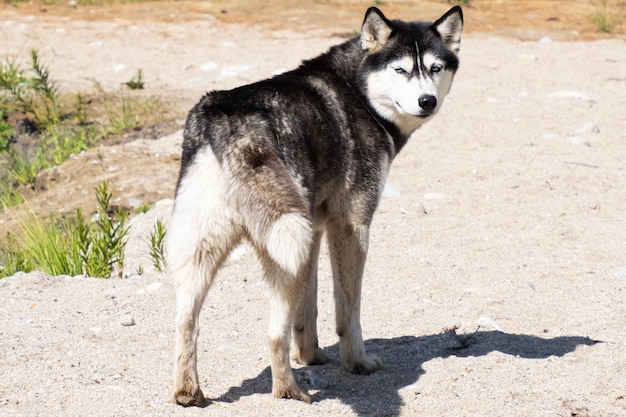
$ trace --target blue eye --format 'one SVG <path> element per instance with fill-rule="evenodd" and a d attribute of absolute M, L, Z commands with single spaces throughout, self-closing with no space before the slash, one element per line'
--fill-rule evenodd
<path fill-rule="evenodd" d="M 397 67 L 393 68 L 396 73 L 401 74 L 406 74 L 407 72 L 407 71 L 400 67 Z"/>
<path fill-rule="evenodd" d="M 432 73 L 436 73 L 440 72 L 443 68 L 443 66 L 438 64 L 433 64 L 432 68 L 431 66 L 431 71 Z"/>

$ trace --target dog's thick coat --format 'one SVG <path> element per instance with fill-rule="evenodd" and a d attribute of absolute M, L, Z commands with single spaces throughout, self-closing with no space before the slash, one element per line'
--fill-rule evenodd
<path fill-rule="evenodd" d="M 366 375 L 383 367 L 380 357 L 366 353 L 361 333 L 360 314 L 361 284 L 368 246 L 369 229 L 391 162 L 413 132 L 439 110 L 457 69 L 463 19 L 461 9 L 455 6 L 434 23 L 390 21 L 376 8 L 370 8 L 365 15 L 361 35 L 330 49 L 327 53 L 303 63 L 297 70 L 232 90 L 207 93 L 190 112 L 184 131 L 183 153 L 173 216 L 168 233 L 168 262 L 176 287 L 175 401 L 183 406 L 206 404 L 198 381 L 197 356 L 198 318 L 204 299 L 216 273 L 232 250 L 244 239 L 252 245 L 261 261 L 271 292 L 269 335 L 274 396 L 311 402 L 307 393 L 296 384 L 289 360 L 290 337 L 293 333 L 296 361 L 302 364 L 319 364 L 327 362 L 326 354 L 319 348 L 316 329 L 317 309 L 317 262 L 322 236 L 326 232 L 331 258 L 336 308 L 336 329 L 340 339 L 340 357 L 347 370 Z"/>

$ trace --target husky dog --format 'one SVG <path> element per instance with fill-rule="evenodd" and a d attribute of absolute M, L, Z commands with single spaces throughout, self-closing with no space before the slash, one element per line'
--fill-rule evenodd
<path fill-rule="evenodd" d="M 451 85 L 457 66 L 463 20 L 461 7 L 454 7 L 433 23 L 389 20 L 374 6 L 366 12 L 360 35 L 303 64 L 299 68 L 272 78 L 228 91 L 216 91 L 206 94 L 190 112 L 184 131 L 184 141 L 173 216 L 168 233 L 168 263 L 176 287 L 175 402 L 185 406 L 206 405 L 197 374 L 198 317 L 204 300 L 216 274 L 233 249 L 242 241 L 248 241 L 259 257 L 271 294 L 268 338 L 271 356 L 272 392 L 275 397 L 312 401 L 309 395 L 296 382 L 290 364 L 290 341 L 293 335 L 295 361 L 306 365 L 325 364 L 329 359 L 318 345 L 317 328 L 317 263 L 322 235 L 326 233 L 331 260 L 341 361 L 350 373 L 367 374 L 383 368 L 383 360 L 365 351 L 360 322 L 360 302 L 362 278 L 368 247 L 369 228 L 382 191 L 391 162 L 413 132 L 438 112 Z"/>

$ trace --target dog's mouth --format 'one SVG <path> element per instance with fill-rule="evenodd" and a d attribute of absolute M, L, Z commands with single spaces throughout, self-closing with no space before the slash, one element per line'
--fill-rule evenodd
<path fill-rule="evenodd" d="M 398 101 L 396 101 L 395 104 L 398 110 L 403 114 L 407 116 L 419 118 L 424 119 L 428 118 L 434 115 L 436 111 L 436 108 L 431 111 L 420 110 L 418 113 L 414 113 L 408 112 L 402 107 Z"/>

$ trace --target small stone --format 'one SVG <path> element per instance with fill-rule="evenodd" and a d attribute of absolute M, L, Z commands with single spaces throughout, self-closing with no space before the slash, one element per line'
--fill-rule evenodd
<path fill-rule="evenodd" d="M 539 41 L 540 44 L 547 44 L 552 43 L 552 39 L 551 38 L 547 36 L 544 36 L 540 38 Z"/>
<path fill-rule="evenodd" d="M 438 192 L 430 192 L 425 194 L 424 195 L 424 199 L 427 200 L 441 200 L 448 199 L 449 197 L 447 194 Z"/>
<path fill-rule="evenodd" d="M 548 97 L 553 98 L 564 98 L 577 99 L 583 101 L 591 101 L 591 97 L 583 92 L 576 90 L 559 90 L 553 92 L 548 95 Z"/>
<path fill-rule="evenodd" d="M 571 136 L 567 138 L 567 140 L 570 144 L 588 147 L 591 147 L 591 143 L 584 138 L 579 136 Z"/>
<path fill-rule="evenodd" d="M 600 129 L 598 125 L 596 123 L 592 122 L 587 122 L 580 126 L 579 127 L 575 132 L 576 134 L 595 133 L 595 134 L 600 133 Z"/>
<path fill-rule="evenodd" d="M 200 69 L 205 72 L 208 72 L 212 71 L 218 67 L 217 63 L 213 61 L 208 61 L 200 65 Z"/>
<path fill-rule="evenodd" d="M 233 65 L 227 66 L 223 68 L 219 75 L 218 79 L 222 79 L 241 76 L 242 75 L 253 73 L 255 71 L 255 67 L 248 65 Z"/>
<path fill-rule="evenodd" d="M 127 313 L 123 315 L 120 321 L 120 324 L 123 326 L 134 326 L 136 323 L 134 318 L 132 314 L 131 313 Z"/>
<path fill-rule="evenodd" d="M 500 326 L 492 319 L 488 317 L 480 317 L 476 322 L 476 324 L 485 329 L 498 331 L 499 332 L 504 332 L 504 331 L 501 326 Z"/>

